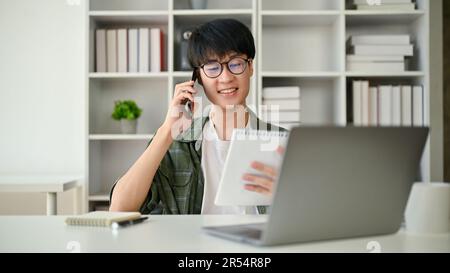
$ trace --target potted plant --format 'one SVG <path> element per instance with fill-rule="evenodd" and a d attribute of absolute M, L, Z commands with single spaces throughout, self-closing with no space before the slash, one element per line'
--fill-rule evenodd
<path fill-rule="evenodd" d="M 137 119 L 141 116 L 142 111 L 133 100 L 125 100 L 123 101 L 116 101 L 115 104 L 114 110 L 112 114 L 112 119 L 121 121 L 121 130 L 123 134 L 136 134 L 137 128 Z"/>

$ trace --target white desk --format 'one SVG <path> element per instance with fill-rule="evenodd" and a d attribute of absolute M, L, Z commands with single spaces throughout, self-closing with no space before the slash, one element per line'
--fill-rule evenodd
<path fill-rule="evenodd" d="M 68 176 L 44 175 L 13 176 L 6 176 L 0 175 L 0 192 L 45 192 L 47 195 L 47 215 L 56 215 L 57 211 L 57 201 L 56 194 L 59 192 L 63 192 L 73 188 L 79 185 L 80 177 Z"/>
<path fill-rule="evenodd" d="M 74 247 L 82 252 L 225 252 L 369 252 L 366 245 L 372 241 L 378 242 L 381 248 L 381 252 L 450 252 L 450 234 L 432 235 L 413 235 L 402 231 L 392 235 L 299 244 L 270 247 L 257 247 L 226 240 L 208 235 L 201 231 L 201 225 L 235 224 L 239 223 L 260 222 L 265 220 L 265 216 L 214 216 L 186 215 L 184 216 L 151 216 L 146 222 L 114 231 L 110 228 L 71 226 L 64 225 L 64 216 L 0 216 L 0 252 L 67 252 Z"/>

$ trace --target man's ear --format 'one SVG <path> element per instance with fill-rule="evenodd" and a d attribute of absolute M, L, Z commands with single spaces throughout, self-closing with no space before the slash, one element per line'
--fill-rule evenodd
<path fill-rule="evenodd" d="M 253 59 L 251 59 L 248 64 L 248 66 L 250 73 L 250 77 L 252 77 L 254 72 L 253 65 Z"/>

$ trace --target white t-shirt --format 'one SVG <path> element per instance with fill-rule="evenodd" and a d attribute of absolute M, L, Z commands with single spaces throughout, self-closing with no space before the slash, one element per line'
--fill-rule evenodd
<path fill-rule="evenodd" d="M 224 141 L 219 138 L 211 120 L 209 120 L 204 128 L 202 146 L 202 156 L 201 165 L 204 177 L 204 190 L 201 214 L 258 214 L 257 207 L 253 206 L 216 206 L 214 202 L 217 193 L 224 164 L 230 145 L 230 141 Z M 249 127 L 250 122 L 248 122 L 246 127 Z"/>

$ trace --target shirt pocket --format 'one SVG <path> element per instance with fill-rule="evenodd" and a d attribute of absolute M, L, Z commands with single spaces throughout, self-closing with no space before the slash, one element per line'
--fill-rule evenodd
<path fill-rule="evenodd" d="M 175 196 L 177 199 L 179 201 L 178 199 L 184 199 L 188 197 L 190 188 L 189 185 L 190 185 L 193 178 L 193 171 L 175 171 L 174 174 L 174 178 L 172 182 L 173 189 Z"/>
<path fill-rule="evenodd" d="M 178 187 L 184 187 L 188 185 L 191 180 L 193 175 L 193 171 L 192 170 L 188 170 L 186 171 L 175 171 L 174 174 L 174 179 L 172 183 L 173 186 Z"/>

